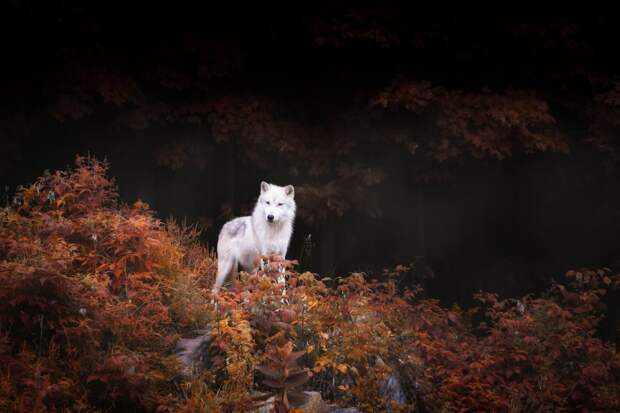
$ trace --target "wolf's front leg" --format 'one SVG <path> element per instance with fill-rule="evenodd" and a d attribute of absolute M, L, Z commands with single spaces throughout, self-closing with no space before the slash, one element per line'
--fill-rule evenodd
<path fill-rule="evenodd" d="M 280 250 L 280 254 L 282 258 L 286 259 L 286 256 L 288 248 L 288 243 L 281 245 Z"/>

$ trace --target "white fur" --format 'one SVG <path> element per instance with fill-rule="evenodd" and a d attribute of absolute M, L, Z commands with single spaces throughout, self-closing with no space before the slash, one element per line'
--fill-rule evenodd
<path fill-rule="evenodd" d="M 268 255 L 279 255 L 285 258 L 292 233 L 296 209 L 293 186 L 289 185 L 285 187 L 261 182 L 261 192 L 251 216 L 239 217 L 227 222 L 222 228 L 219 235 L 217 247 L 218 259 L 218 272 L 213 290 L 217 291 L 227 282 L 231 281 L 236 275 L 239 266 L 248 271 L 254 270 L 256 257 Z M 273 216 L 273 222 L 268 221 L 269 215 Z"/>

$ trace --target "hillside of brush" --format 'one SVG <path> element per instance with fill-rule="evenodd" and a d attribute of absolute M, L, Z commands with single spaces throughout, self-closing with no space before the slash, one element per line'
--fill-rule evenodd
<path fill-rule="evenodd" d="M 227 290 L 214 297 L 210 292 L 216 269 L 216 258 L 199 240 L 199 228 L 159 220 L 149 206 L 139 201 L 131 205 L 121 203 L 106 163 L 90 157 L 78 157 L 72 169 L 45 173 L 33 183 L 18 189 L 10 203 L 0 210 L 0 412 L 95 412 L 132 411 L 143 412 L 252 411 L 270 396 L 276 411 L 294 411 L 305 404 L 309 391 L 319 392 L 326 406 L 356 407 L 363 412 L 394 411 L 434 412 L 455 411 L 620 411 L 620 356 L 615 346 L 596 336 L 608 291 L 618 286 L 620 277 L 607 268 L 575 271 L 560 275 L 544 294 L 505 299 L 491 293 L 478 294 L 479 306 L 468 310 L 441 307 L 437 300 L 421 298 L 419 289 L 402 288 L 399 277 L 410 268 L 401 266 L 376 274 L 356 273 L 334 279 L 296 271 L 296 262 L 267 256 L 256 271 L 244 274 Z M 190 357 L 191 365 L 182 363 L 176 350 L 180 340 L 202 335 L 208 338 Z M 386 397 L 385 382 L 397 376 L 404 392 L 404 403 Z"/>

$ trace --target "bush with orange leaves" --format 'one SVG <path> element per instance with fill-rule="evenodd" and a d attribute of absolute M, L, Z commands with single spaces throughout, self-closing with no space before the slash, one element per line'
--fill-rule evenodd
<path fill-rule="evenodd" d="M 180 367 L 171 352 L 179 336 L 209 321 L 205 288 L 211 283 L 213 259 L 196 241 L 196 228 L 182 228 L 171 222 L 165 225 L 155 218 L 144 203 L 138 202 L 132 206 L 118 205 L 115 183 L 106 176 L 107 164 L 91 158 L 77 157 L 75 170 L 46 173 L 30 186 L 18 190 L 12 206 L 0 211 L 0 411 L 72 411 L 125 410 L 130 411 L 177 410 Z"/>
<path fill-rule="evenodd" d="M 567 273 L 567 285 L 555 284 L 542 297 L 528 296 L 517 299 L 500 300 L 493 294 L 479 294 L 478 299 L 488 308 L 483 322 L 476 325 L 471 321 L 476 312 L 441 308 L 436 300 L 416 300 L 416 291 L 397 292 L 396 280 L 403 267 L 384 274 L 381 282 L 367 281 L 363 274 L 354 274 L 337 282 L 335 288 L 327 288 L 328 279 L 320 280 L 310 273 L 299 274 L 291 270 L 293 263 L 270 256 L 270 264 L 253 274 L 247 274 L 220 297 L 220 314 L 226 326 L 253 332 L 253 344 L 242 351 L 230 347 L 230 341 L 217 341 L 212 345 L 213 371 L 230 368 L 224 360 L 237 359 L 243 354 L 248 362 L 240 375 L 247 377 L 248 363 L 261 372 L 256 383 L 261 389 L 278 396 L 280 403 L 296 407 L 283 389 L 283 375 L 274 370 L 278 363 L 273 356 L 292 343 L 296 349 L 307 353 L 298 360 L 307 370 L 308 381 L 296 370 L 294 382 L 305 383 L 307 389 L 320 390 L 324 397 L 344 406 L 357 406 L 363 411 L 570 411 L 614 411 L 620 407 L 620 357 L 615 346 L 596 337 L 597 324 L 602 314 L 602 299 L 608 289 L 619 284 L 620 276 L 612 276 L 609 269 Z M 387 398 L 382 387 L 389 375 L 398 370 L 409 404 L 399 405 Z M 276 282 L 284 268 L 288 279 L 286 284 Z M 223 328 L 220 320 L 215 329 Z"/>
<path fill-rule="evenodd" d="M 333 280 L 295 271 L 295 262 L 265 256 L 258 271 L 244 274 L 217 297 L 211 297 L 215 258 L 197 241 L 198 229 L 157 220 L 145 204 L 120 205 L 113 181 L 106 176 L 107 164 L 91 158 L 77 157 L 75 170 L 48 173 L 17 193 L 12 206 L 0 209 L 0 411 L 153 411 L 218 412 L 251 411 L 272 395 L 275 411 L 294 411 L 308 398 L 303 390 L 318 390 L 326 401 L 368 412 L 387 411 L 620 411 L 620 357 L 615 346 L 596 337 L 606 292 L 620 283 L 620 277 L 607 270 L 569 272 L 562 284 L 555 284 L 543 295 L 501 300 L 491 293 L 478 295 L 486 314 L 441 307 L 436 300 L 418 299 L 418 290 L 399 290 L 397 281 L 405 266 L 378 275 L 376 281 L 361 273 Z M 178 340 L 197 330 L 209 331 L 193 372 L 182 366 L 174 352 Z M 399 404 L 386 393 L 385 382 L 397 373 L 403 386 L 407 403 Z"/>

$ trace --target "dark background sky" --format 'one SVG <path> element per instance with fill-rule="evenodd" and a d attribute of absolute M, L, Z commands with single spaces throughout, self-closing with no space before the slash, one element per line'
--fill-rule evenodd
<path fill-rule="evenodd" d="M 244 212 L 255 201 L 260 181 L 335 189 L 348 202 L 341 215 L 333 212 L 333 202 L 299 196 L 301 211 L 291 249 L 293 259 L 301 253 L 303 237 L 311 233 L 315 244 L 310 269 L 324 273 L 379 269 L 423 257 L 413 278 L 433 270 L 434 277 L 426 280 L 430 295 L 450 301 L 468 302 L 472 292 L 482 289 L 513 295 L 544 288 L 552 277 L 573 268 L 620 265 L 618 243 L 620 203 L 616 154 L 618 101 L 600 99 L 618 87 L 619 15 L 608 9 L 513 10 L 421 10 L 410 2 L 325 2 L 253 4 L 234 2 L 197 9 L 175 3 L 134 5 L 108 3 L 10 1 L 1 6 L 2 67 L 0 107 L 0 184 L 7 200 L 17 185 L 31 182 L 46 169 L 64 168 L 80 152 L 108 158 L 123 201 L 146 200 L 162 218 L 172 216 L 210 224 L 203 236 L 212 246 L 226 215 L 221 205 L 230 204 L 235 215 Z M 392 83 L 406 80 L 427 81 L 444 91 L 505 96 L 512 90 L 527 90 L 542 99 L 568 147 L 568 152 L 515 150 L 504 159 L 466 155 L 442 163 L 423 150 L 412 154 L 387 135 L 395 128 L 429 149 L 442 129 L 426 120 L 434 117 L 433 111 L 412 117 L 410 113 L 379 111 L 368 102 Z M 386 174 L 377 184 L 364 184 L 356 177 L 343 181 L 340 165 L 358 165 Z M 245 125 L 231 135 L 216 128 L 222 118 Z M 326 172 L 314 174 L 310 165 L 323 162 Z M 278 128 L 259 132 L 274 119 Z M 343 141 L 354 149 L 338 152 Z M 291 141 L 291 151 L 277 149 Z"/>

